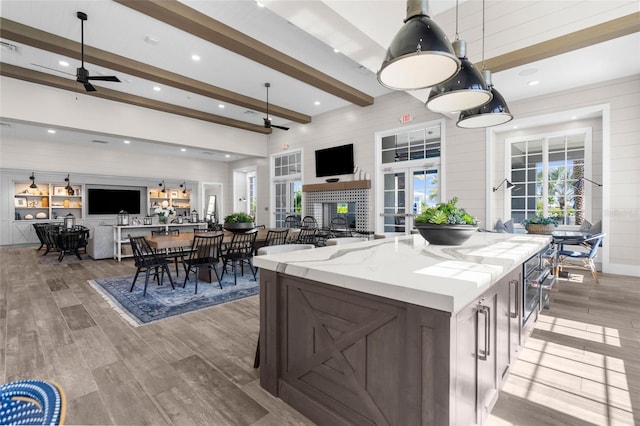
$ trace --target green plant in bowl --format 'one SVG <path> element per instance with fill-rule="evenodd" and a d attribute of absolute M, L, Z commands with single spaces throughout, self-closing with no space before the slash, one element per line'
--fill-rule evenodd
<path fill-rule="evenodd" d="M 249 215 L 245 213 L 241 212 L 236 212 L 238 213 L 233 213 L 229 215 L 224 218 L 224 223 L 253 223 L 254 219 Z"/>
<path fill-rule="evenodd" d="M 477 231 L 477 221 L 463 209 L 456 206 L 459 198 L 455 197 L 448 202 L 436 204 L 436 206 L 427 208 L 419 215 L 415 219 L 415 228 L 420 232 L 421 236 L 431 244 L 438 245 L 460 245 L 470 238 L 473 233 Z"/>
<path fill-rule="evenodd" d="M 557 227 L 557 222 L 554 218 L 537 215 L 526 219 L 522 223 L 523 227 L 524 226 L 528 233 L 535 234 L 551 234 L 554 228 Z"/>

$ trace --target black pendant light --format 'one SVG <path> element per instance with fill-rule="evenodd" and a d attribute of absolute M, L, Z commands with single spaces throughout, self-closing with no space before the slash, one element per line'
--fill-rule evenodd
<path fill-rule="evenodd" d="M 472 128 L 481 128 L 494 126 L 506 123 L 512 120 L 513 116 L 510 112 L 505 100 L 502 96 L 493 86 L 491 82 L 491 76 L 490 71 L 484 70 L 485 79 L 492 93 L 493 97 L 489 103 L 477 108 L 461 112 L 457 124 L 458 127 L 471 129 Z"/>
<path fill-rule="evenodd" d="M 386 56 L 377 75 L 379 82 L 386 87 L 397 90 L 411 90 L 435 86 L 454 76 L 460 69 L 460 60 L 456 57 L 452 46 L 443 30 L 428 16 L 428 0 L 407 0 L 407 12 L 405 22 L 394 38 L 387 50 Z"/>
<path fill-rule="evenodd" d="M 439 85 L 432 87 L 429 97 L 426 103 L 426 107 L 432 111 L 441 113 L 466 110 L 478 107 L 487 103 L 492 99 L 492 95 L 486 84 L 482 75 L 473 64 L 466 56 L 466 42 L 459 39 L 458 28 L 458 1 L 456 0 L 456 39 L 453 43 L 453 47 L 456 55 L 461 61 L 461 66 L 460 70 L 454 77 Z"/>
<path fill-rule="evenodd" d="M 38 187 L 35 182 L 35 176 L 33 171 L 31 175 L 29 178 L 31 180 L 31 184 L 30 184 L 29 188 L 33 189 L 37 189 Z"/>
<path fill-rule="evenodd" d="M 506 123 L 512 120 L 513 116 L 510 112 L 505 100 L 502 96 L 493 86 L 490 71 L 484 68 L 485 32 L 485 1 L 483 0 L 482 49 L 482 59 L 484 80 L 493 96 L 489 102 L 479 107 L 466 110 L 461 112 L 457 124 L 458 127 L 470 129 L 490 127 Z"/>

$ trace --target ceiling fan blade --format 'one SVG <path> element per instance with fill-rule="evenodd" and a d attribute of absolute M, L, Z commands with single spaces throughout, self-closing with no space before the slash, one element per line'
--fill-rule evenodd
<path fill-rule="evenodd" d="M 84 82 L 83 84 L 87 92 L 91 92 L 96 91 L 95 87 L 90 83 L 88 82 Z"/>
<path fill-rule="evenodd" d="M 272 129 L 273 128 L 276 128 L 287 131 L 289 130 L 289 127 L 282 126 L 276 125 L 271 124 Z"/>
<path fill-rule="evenodd" d="M 115 76 L 91 76 L 86 78 L 89 80 L 107 81 L 116 82 L 122 82 Z"/>

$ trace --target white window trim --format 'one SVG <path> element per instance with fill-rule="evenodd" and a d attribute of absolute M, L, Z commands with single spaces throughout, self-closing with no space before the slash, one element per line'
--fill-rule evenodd
<path fill-rule="evenodd" d="M 547 176 L 548 168 L 548 140 L 557 137 L 566 137 L 578 134 L 585 134 L 584 153 L 584 177 L 592 176 L 592 135 L 593 131 L 592 127 L 585 127 L 583 128 L 570 129 L 555 132 L 534 134 L 509 138 L 505 139 L 504 153 L 505 175 L 511 181 L 510 177 L 512 172 L 511 165 L 511 144 L 528 141 L 543 139 L 543 149 L 542 156 L 544 160 L 543 167 L 543 176 Z M 584 185 L 585 199 L 589 200 L 587 208 L 585 211 L 585 217 L 592 217 L 592 209 L 593 205 L 592 196 L 592 190 L 590 185 Z M 503 213 L 503 217 L 507 218 L 511 217 L 511 192 L 504 191 L 505 199 Z M 570 225 L 558 225 L 562 229 L 576 229 L 580 226 Z M 547 199 L 547 185 L 543 186 L 543 198 Z M 519 223 L 515 223 L 516 227 L 522 227 Z"/>
<path fill-rule="evenodd" d="M 270 180 L 269 189 L 270 193 L 269 198 L 269 226 L 273 227 L 275 223 L 275 198 L 274 183 L 278 181 L 297 180 L 303 181 L 304 171 L 304 152 L 303 148 L 274 153 L 269 156 L 269 172 Z M 289 156 L 300 152 L 301 163 L 300 161 L 300 173 L 284 176 L 275 177 L 275 157 Z M 302 198 L 302 211 L 304 211 L 304 195 Z"/>

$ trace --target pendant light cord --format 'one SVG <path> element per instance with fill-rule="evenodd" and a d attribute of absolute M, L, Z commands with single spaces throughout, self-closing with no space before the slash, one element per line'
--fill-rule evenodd
<path fill-rule="evenodd" d="M 482 68 L 483 72 L 486 69 L 485 64 L 485 0 L 483 0 L 482 3 Z"/>
<path fill-rule="evenodd" d="M 455 35 L 455 39 L 458 40 L 459 40 L 458 22 L 459 21 L 458 16 L 458 0 L 456 0 L 456 18 Z"/>

